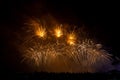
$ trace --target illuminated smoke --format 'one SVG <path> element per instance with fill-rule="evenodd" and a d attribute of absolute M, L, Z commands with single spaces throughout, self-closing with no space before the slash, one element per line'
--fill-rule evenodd
<path fill-rule="evenodd" d="M 55 33 L 51 33 L 49 27 L 46 27 L 44 26 L 40 23 L 35 20 L 33 20 L 29 23 L 28 27 L 31 27 L 29 33 L 24 39 L 23 44 L 22 43 L 19 47 L 20 52 L 23 53 L 23 58 L 22 62 L 24 62 L 28 63 L 29 66 L 33 66 L 36 71 L 55 72 L 64 72 L 79 73 L 92 72 L 107 71 L 108 69 L 114 67 L 111 65 L 112 61 L 111 56 L 106 50 L 102 49 L 102 46 L 103 45 L 95 43 L 92 39 L 85 38 L 87 39 L 80 38 L 83 36 L 78 36 L 81 34 L 74 31 L 68 31 L 64 29 L 64 24 L 61 28 L 61 25 L 53 26 L 54 29 L 52 31 Z M 43 39 L 41 39 L 45 37 L 47 38 Z M 63 32 L 66 31 L 65 33 Z"/>

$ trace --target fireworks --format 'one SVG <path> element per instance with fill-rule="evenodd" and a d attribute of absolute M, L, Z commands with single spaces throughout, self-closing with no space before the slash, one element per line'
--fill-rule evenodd
<path fill-rule="evenodd" d="M 39 23 L 39 22 L 33 20 L 29 21 L 31 22 L 32 28 L 34 32 L 35 35 L 41 38 L 44 38 L 46 35 L 46 28 L 44 27 L 40 24 Z"/>
<path fill-rule="evenodd" d="M 46 29 L 42 27 L 38 28 L 35 32 L 38 37 L 44 38 L 46 34 Z"/>
<path fill-rule="evenodd" d="M 60 38 L 63 34 L 61 26 L 60 27 L 56 27 L 54 30 L 54 32 L 55 36 L 59 38 L 59 36 Z"/>
<path fill-rule="evenodd" d="M 68 44 L 73 45 L 75 44 L 76 38 L 75 34 L 74 33 L 70 33 L 69 35 L 68 33 L 67 39 L 68 37 L 67 42 Z"/>
<path fill-rule="evenodd" d="M 23 61 L 29 63 L 29 65 L 34 66 L 34 67 L 37 71 L 56 72 L 84 72 L 94 72 L 101 71 L 101 69 L 107 67 L 105 66 L 112 67 L 111 63 L 111 61 L 112 63 L 110 55 L 111 56 L 108 52 L 103 49 L 101 44 L 97 44 L 90 39 L 86 39 L 78 38 L 79 34 L 75 33 L 75 31 L 68 31 L 61 27 L 61 25 L 55 26 L 53 30 L 51 30 L 55 33 L 51 33 L 50 34 L 49 27 L 46 27 L 46 28 L 38 22 L 34 20 L 27 26 L 32 26 L 30 33 L 34 32 L 33 35 L 29 34 L 23 44 L 25 45 L 20 45 L 20 49 L 21 53 L 25 53 L 23 55 Z M 43 38 L 46 37 L 45 39 L 40 39 Z M 60 39 L 56 39 L 56 37 L 58 38 Z M 47 36 L 45 35 L 48 34 Z M 54 34 L 54 36 L 52 35 Z M 64 32 L 65 31 L 67 32 Z M 61 37 L 62 36 L 64 37 Z M 28 38 L 29 37 L 31 38 Z M 74 46 L 71 46 L 72 45 Z"/>

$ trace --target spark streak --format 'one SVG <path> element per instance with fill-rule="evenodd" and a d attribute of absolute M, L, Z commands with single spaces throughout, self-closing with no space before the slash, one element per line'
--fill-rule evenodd
<path fill-rule="evenodd" d="M 67 43 L 71 45 L 75 45 L 76 37 L 74 33 L 72 33 L 68 34 L 68 36 Z"/>
<path fill-rule="evenodd" d="M 61 26 L 59 26 L 54 29 L 55 35 L 55 36 L 59 38 L 59 36 L 60 38 L 63 34 Z"/>
<path fill-rule="evenodd" d="M 42 27 L 38 28 L 40 27 L 38 27 L 35 32 L 38 37 L 44 38 L 46 34 L 46 29 Z"/>

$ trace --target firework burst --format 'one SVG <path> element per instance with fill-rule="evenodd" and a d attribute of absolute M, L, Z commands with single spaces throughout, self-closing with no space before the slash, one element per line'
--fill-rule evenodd
<path fill-rule="evenodd" d="M 61 26 L 57 26 L 54 30 L 54 32 L 55 36 L 59 38 L 60 37 L 64 34 L 63 33 Z"/>
<path fill-rule="evenodd" d="M 63 24 L 61 28 L 61 25 L 60 25 L 53 27 L 55 29 L 51 30 L 53 31 L 51 34 L 51 31 L 49 28 L 44 26 L 39 22 L 35 20 L 33 20 L 29 23 L 28 27 L 32 27 L 30 30 L 29 35 L 27 35 L 24 39 L 23 44 L 20 45 L 19 49 L 23 55 L 23 60 L 21 61 L 29 63 L 30 66 L 34 66 L 34 67 L 37 71 L 56 72 L 78 72 L 97 72 L 103 70 L 102 68 L 106 68 L 106 66 L 111 67 L 112 67 L 111 62 L 112 64 L 112 60 L 110 56 L 111 56 L 106 50 L 102 49 L 102 45 L 101 44 L 97 44 L 91 39 L 84 39 L 80 37 L 83 37 L 78 35 L 82 35 L 81 34 L 71 30 L 72 31 L 68 31 L 64 29 Z M 44 38 L 46 39 L 41 39 Z M 71 33 L 68 33 L 69 32 Z"/>
<path fill-rule="evenodd" d="M 76 37 L 74 33 L 71 33 L 67 35 L 67 43 L 71 45 L 75 45 Z"/>

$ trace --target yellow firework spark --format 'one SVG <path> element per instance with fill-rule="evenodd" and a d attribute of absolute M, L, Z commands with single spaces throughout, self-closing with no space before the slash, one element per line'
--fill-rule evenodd
<path fill-rule="evenodd" d="M 35 34 L 39 37 L 44 38 L 46 35 L 46 29 L 42 27 L 38 27 L 37 29 L 36 27 Z"/>
<path fill-rule="evenodd" d="M 67 35 L 67 43 L 71 45 L 75 45 L 76 37 L 74 33 L 73 32 Z"/>
<path fill-rule="evenodd" d="M 46 34 L 47 34 L 46 29 L 43 25 L 42 26 L 38 20 L 30 20 L 30 26 L 31 24 L 33 31 L 34 29 L 34 34 L 40 38 L 45 38 Z"/>
<path fill-rule="evenodd" d="M 63 35 L 63 31 L 61 27 L 62 26 L 57 26 L 54 30 L 54 32 L 55 36 L 59 38 L 60 37 Z"/>

